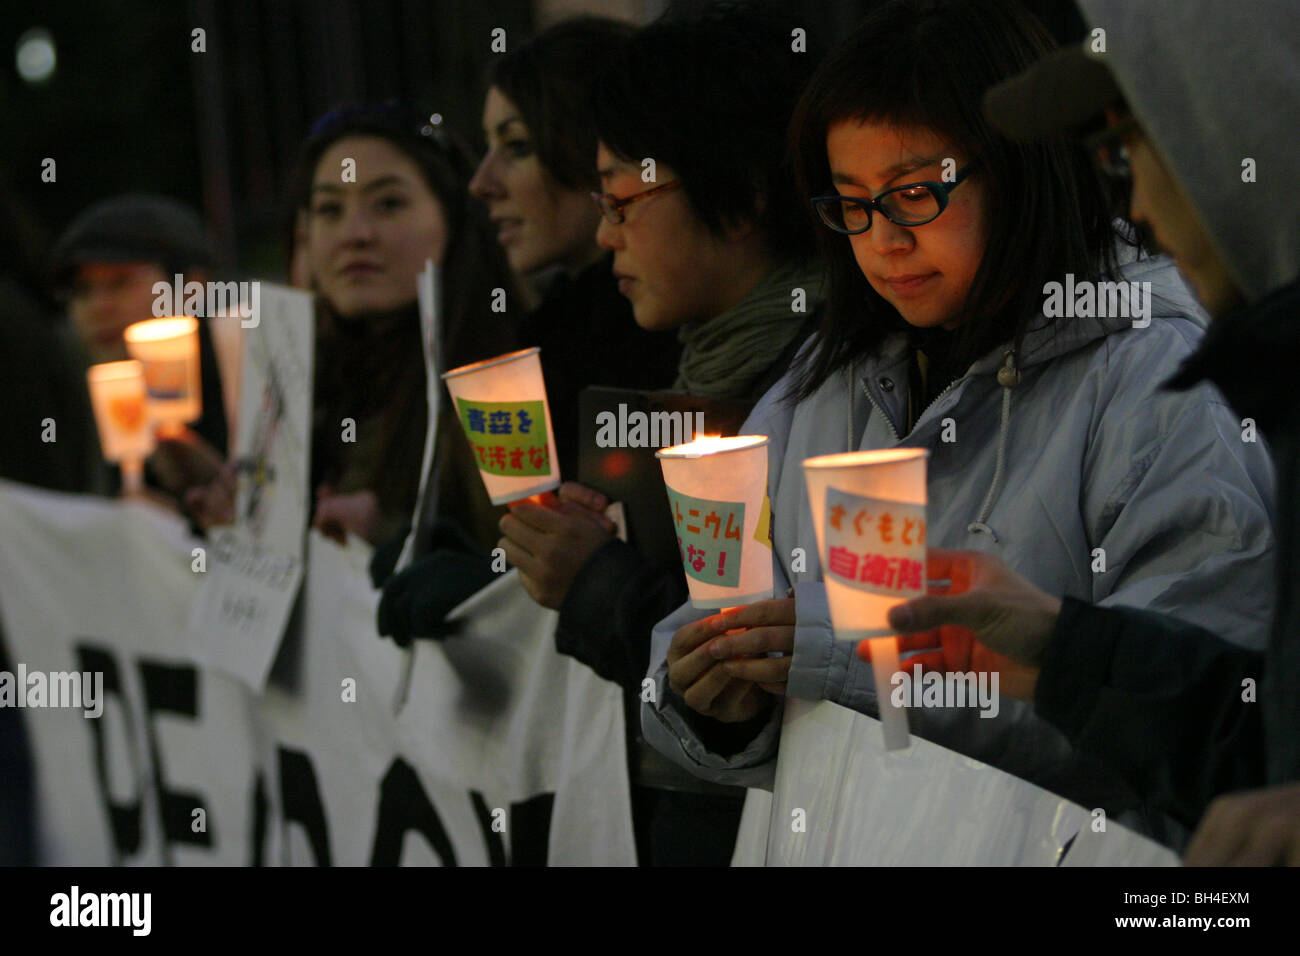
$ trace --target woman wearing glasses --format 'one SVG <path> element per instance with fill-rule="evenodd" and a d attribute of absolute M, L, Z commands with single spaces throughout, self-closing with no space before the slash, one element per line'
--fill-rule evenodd
<path fill-rule="evenodd" d="M 819 300 L 819 265 L 811 264 L 814 242 L 784 161 L 784 132 L 813 55 L 791 52 L 790 26 L 747 8 L 720 8 L 692 16 L 662 19 L 636 34 L 593 85 L 599 188 L 591 212 L 603 215 L 594 239 L 611 254 L 618 289 L 642 329 L 675 334 L 684 345 L 680 362 L 664 384 L 697 396 L 755 401 L 790 366 Z M 560 611 L 556 647 L 623 687 L 627 704 L 634 829 L 642 865 L 726 864 L 731 858 L 742 793 L 706 784 L 667 762 L 637 738 L 639 697 L 649 658 L 649 636 L 654 624 L 686 598 L 681 565 L 656 562 L 597 526 L 591 519 L 605 504 L 598 494 L 568 483 L 555 501 L 517 503 L 501 523 L 505 553 L 536 601 Z"/>
<path fill-rule="evenodd" d="M 709 618 L 684 606 L 655 628 L 651 670 L 658 701 L 641 706 L 647 738 L 666 754 L 708 779 L 771 788 L 783 708 L 799 715 L 821 706 L 820 725 L 848 734 L 857 715 L 813 701 L 830 700 L 869 715 L 878 709 L 870 667 L 833 638 L 801 463 L 816 454 L 907 446 L 929 449 L 928 545 L 994 552 L 1050 593 L 1152 608 L 1212 626 L 1253 648 L 1264 642 L 1271 585 L 1270 468 L 1259 446 L 1241 442 L 1241 428 L 1212 389 L 1170 395 L 1160 389 L 1200 338 L 1199 308 L 1167 260 L 1137 257 L 1112 226 L 1105 188 L 1082 150 L 1060 142 L 1019 146 L 994 132 L 980 110 L 981 91 L 1033 63 L 1052 46 L 1043 28 L 1016 5 L 988 0 L 895 0 L 877 9 L 819 70 L 804 95 L 792 126 L 799 183 L 818 216 L 831 283 L 821 331 L 787 380 L 764 399 L 744 430 L 773 436 L 769 476 L 778 592 L 793 585 L 795 595 Z M 909 715 L 912 731 L 1107 812 L 1134 809 L 1139 804 L 1115 775 L 1077 758 L 1062 735 L 1018 702 L 1003 700 L 998 716 L 984 719 L 977 708 L 915 709 Z M 1052 282 L 1079 289 L 1108 277 L 1139 283 L 1118 315 L 1053 302 Z"/>

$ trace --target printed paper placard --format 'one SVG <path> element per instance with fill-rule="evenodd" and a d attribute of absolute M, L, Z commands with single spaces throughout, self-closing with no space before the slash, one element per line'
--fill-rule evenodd
<path fill-rule="evenodd" d="M 855 495 L 828 487 L 826 498 L 826 548 L 824 567 L 826 576 L 846 586 L 876 594 L 904 597 L 923 594 L 925 585 L 925 509 L 923 505 Z"/>
<path fill-rule="evenodd" d="M 727 587 L 739 587 L 745 512 L 745 503 L 696 498 L 667 487 L 667 491 L 677 531 L 677 537 L 685 574 L 705 583 Z"/>
<path fill-rule="evenodd" d="M 491 474 L 507 476 L 545 476 L 551 474 L 545 404 L 541 401 L 509 402 L 481 402 L 456 398 L 461 423 L 473 449 L 481 470 Z"/>

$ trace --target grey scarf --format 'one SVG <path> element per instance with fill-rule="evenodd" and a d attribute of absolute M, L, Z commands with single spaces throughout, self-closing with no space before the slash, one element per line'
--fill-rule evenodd
<path fill-rule="evenodd" d="M 807 317 L 823 299 L 820 263 L 790 263 L 779 265 L 757 284 L 747 297 L 731 309 L 709 320 L 685 324 L 679 331 L 679 339 L 684 346 L 674 387 L 694 395 L 711 398 L 735 398 L 745 396 L 796 336 Z M 805 312 L 792 312 L 795 301 L 792 291 L 801 287 L 806 295 Z"/>

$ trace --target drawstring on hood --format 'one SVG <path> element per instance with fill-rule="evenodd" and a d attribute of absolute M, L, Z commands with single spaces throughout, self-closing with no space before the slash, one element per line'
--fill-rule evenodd
<path fill-rule="evenodd" d="M 940 394 L 970 389 L 993 378 L 1002 390 L 998 441 L 993 478 L 979 509 L 966 528 L 968 534 L 987 533 L 996 544 L 1000 537 L 988 522 L 1005 479 L 1010 436 L 1009 430 L 1012 390 L 1022 384 L 1024 372 L 1085 347 L 1100 338 L 1130 329 L 1135 323 L 1131 315 L 1108 315 L 1067 321 L 1047 319 L 1027 330 L 1018 348 L 1004 347 L 1000 357 L 995 350 L 976 361 Z M 1120 266 L 1116 280 L 1151 284 L 1151 307 L 1149 321 L 1172 317 L 1187 317 L 1203 327 L 1206 321 L 1203 311 L 1166 256 L 1139 258 L 1127 248 L 1118 249 Z M 898 362 L 899 350 L 904 347 L 898 339 L 880 355 L 863 359 L 847 367 L 850 400 L 845 450 L 857 450 L 863 439 L 854 407 L 859 386 L 869 402 L 877 404 L 867 384 L 879 366 Z M 896 442 L 903 440 L 888 415 L 878 408 Z"/>
<path fill-rule="evenodd" d="M 967 526 L 967 533 L 974 534 L 982 532 L 989 534 L 996 544 L 999 540 L 995 531 L 986 523 L 1003 476 L 1006 458 L 1010 405 L 1012 389 L 1020 384 L 1021 376 L 1016 364 L 1015 349 L 1009 349 L 1004 353 L 1005 359 L 1004 363 L 997 373 L 997 382 L 1003 388 L 1000 417 L 999 437 L 994 476 L 976 519 Z"/>

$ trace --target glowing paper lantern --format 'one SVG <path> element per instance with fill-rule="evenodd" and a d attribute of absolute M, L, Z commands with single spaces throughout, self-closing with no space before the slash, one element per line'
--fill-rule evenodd
<path fill-rule="evenodd" d="M 534 347 L 454 369 L 442 375 L 452 398 L 457 415 L 471 446 L 492 504 L 499 505 L 559 487 L 561 480 L 538 348 Z"/>
<path fill-rule="evenodd" d="M 128 353 L 142 363 L 150 415 L 156 425 L 182 425 L 198 419 L 202 412 L 198 321 L 191 316 L 173 316 L 134 323 L 124 331 L 124 340 Z"/>
<path fill-rule="evenodd" d="M 771 598 L 773 585 L 769 503 L 767 498 L 768 438 L 764 436 L 737 436 L 733 437 L 705 437 L 658 451 L 691 599 L 695 608 L 710 609 L 743 605 Z"/>
<path fill-rule="evenodd" d="M 925 535 L 927 491 L 926 462 L 929 452 L 923 449 L 892 449 L 821 456 L 804 460 L 805 475 L 835 638 L 850 641 L 870 640 L 875 682 L 887 749 L 907 746 L 906 711 L 890 706 L 891 679 L 898 666 L 897 640 L 886 619 L 889 608 L 925 593 L 926 559 Z"/>
<path fill-rule="evenodd" d="M 143 461 L 154 451 L 155 441 L 147 412 L 145 383 L 142 364 L 135 359 L 94 365 L 87 370 L 87 380 L 103 453 L 106 460 L 118 463 L 121 467 L 124 495 L 139 494 L 142 490 Z"/>

